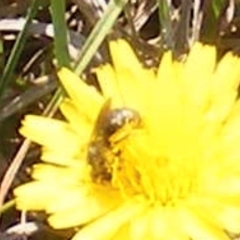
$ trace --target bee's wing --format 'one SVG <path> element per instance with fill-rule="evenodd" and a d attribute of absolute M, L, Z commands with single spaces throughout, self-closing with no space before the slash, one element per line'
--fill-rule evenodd
<path fill-rule="evenodd" d="M 94 139 L 100 137 L 104 137 L 104 127 L 106 123 L 105 124 L 106 119 L 105 117 L 110 110 L 111 102 L 111 98 L 107 99 L 100 110 L 96 120 L 95 123 L 92 133 L 91 137 L 91 141 L 94 141 Z"/>

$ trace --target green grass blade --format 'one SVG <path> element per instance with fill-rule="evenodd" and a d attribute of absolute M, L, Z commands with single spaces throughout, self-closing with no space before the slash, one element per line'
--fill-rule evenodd
<path fill-rule="evenodd" d="M 203 13 L 204 13 L 203 17 L 203 21 L 201 29 L 201 40 L 205 42 L 211 43 L 215 43 L 219 36 L 219 24 L 221 23 L 220 19 L 225 7 L 228 2 L 227 0 L 211 0 L 204 2 L 203 7 Z"/>
<path fill-rule="evenodd" d="M 109 32 L 111 28 L 114 24 L 117 18 L 122 11 L 128 0 L 112 0 L 109 4 L 101 19 L 99 20 L 89 36 L 86 41 L 81 51 L 80 56 L 80 57 L 77 62 L 75 68 L 75 73 L 79 75 L 80 74 L 81 74 L 84 69 L 88 64 L 93 56 L 94 55 L 101 44 L 105 37 Z"/>
<path fill-rule="evenodd" d="M 21 53 L 24 47 L 25 43 L 27 39 L 27 33 L 28 27 L 37 12 L 38 8 L 38 7 L 41 3 L 41 1 L 37 0 L 33 0 L 26 18 L 26 23 L 23 30 L 21 31 L 17 37 L 16 41 L 14 45 L 3 72 L 0 82 L 0 99 L 1 99 L 4 92 L 13 75 L 13 73 L 19 59 Z"/>
<path fill-rule="evenodd" d="M 159 16 L 159 20 L 161 27 L 161 38 L 162 40 L 161 45 L 162 45 L 164 49 L 174 49 L 174 42 L 172 26 L 171 15 L 171 10 L 167 0 L 158 0 L 158 7 L 159 11 L 158 12 Z"/>
<path fill-rule="evenodd" d="M 54 29 L 54 46 L 55 58 L 56 56 L 58 66 L 60 67 L 64 66 L 69 67 L 70 65 L 70 59 L 68 50 L 67 45 L 68 47 L 67 38 L 67 28 L 65 19 L 65 15 L 66 1 L 64 0 L 52 0 L 50 1 L 51 5 L 51 12 Z"/>

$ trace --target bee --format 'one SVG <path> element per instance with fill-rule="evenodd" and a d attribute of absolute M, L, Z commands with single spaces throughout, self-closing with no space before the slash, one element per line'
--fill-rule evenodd
<path fill-rule="evenodd" d="M 111 163 L 115 157 L 120 155 L 120 150 L 116 147 L 118 143 L 122 141 L 131 134 L 131 130 L 139 126 L 141 121 L 140 116 L 138 112 L 130 108 L 125 107 L 112 109 L 110 107 L 110 100 L 108 100 L 101 109 L 96 121 L 95 125 L 89 145 L 88 144 L 87 160 L 91 167 L 91 176 L 94 181 L 110 181 L 112 177 Z"/>

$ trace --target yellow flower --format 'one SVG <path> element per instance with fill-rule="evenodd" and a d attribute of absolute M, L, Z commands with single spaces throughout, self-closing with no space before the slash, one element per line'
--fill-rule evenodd
<path fill-rule="evenodd" d="M 240 233 L 240 102 L 238 98 L 238 88 L 240 80 L 240 59 L 229 52 L 217 62 L 215 47 L 196 43 L 183 61 L 174 61 L 170 52 L 165 53 L 157 69 L 146 69 L 141 65 L 130 46 L 123 39 L 109 43 L 114 66 L 108 64 L 98 68 L 96 72 L 101 88 L 102 94 L 82 81 L 68 69 L 59 70 L 59 77 L 69 97 L 64 100 L 60 109 L 67 120 L 59 120 L 30 115 L 25 117 L 20 133 L 42 146 L 42 162 L 34 166 L 32 175 L 33 181 L 18 187 L 15 191 L 18 209 L 31 210 L 45 210 L 49 217 L 49 224 L 55 228 L 80 227 L 73 240 L 98 240 L 117 239 L 122 240 L 155 240 L 164 239 L 222 240 L 229 239 L 226 231 Z M 114 129 L 107 128 L 118 121 L 119 126 Z"/>

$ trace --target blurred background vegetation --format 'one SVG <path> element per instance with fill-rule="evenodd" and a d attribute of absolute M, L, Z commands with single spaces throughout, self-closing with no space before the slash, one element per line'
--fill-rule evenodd
<path fill-rule="evenodd" d="M 217 46 L 219 56 L 230 50 L 238 54 L 240 50 L 240 1 L 234 0 L 116 0 L 0 0 L 0 168 L 1 186 L 0 193 L 1 213 L 0 240 L 26 239 L 19 231 L 20 214 L 14 208 L 14 201 L 10 190 L 18 184 L 28 179 L 29 167 L 39 158 L 39 149 L 33 145 L 28 152 L 29 144 L 23 141 L 17 130 L 24 115 L 30 113 L 61 117 L 57 111 L 57 107 L 62 95 L 61 90 L 56 78 L 56 70 L 62 66 L 66 66 L 72 69 L 90 84 L 99 87 L 91 68 L 109 62 L 108 41 L 119 37 L 127 39 L 132 44 L 144 66 L 156 67 L 163 52 L 170 49 L 177 59 L 182 57 L 196 40 Z M 31 226 L 29 223 L 29 239 L 36 239 L 57 240 L 68 239 L 72 230 L 64 231 L 55 231 L 49 228 L 45 222 L 45 215 L 32 213 L 29 220 L 36 229 L 31 233 Z M 9 234 L 13 225 L 18 229 Z"/>

